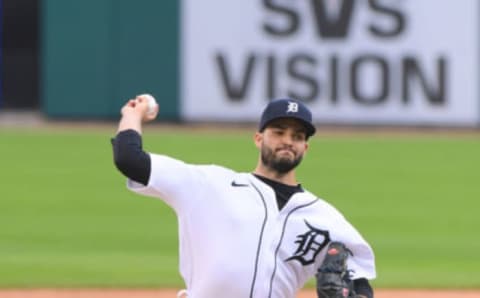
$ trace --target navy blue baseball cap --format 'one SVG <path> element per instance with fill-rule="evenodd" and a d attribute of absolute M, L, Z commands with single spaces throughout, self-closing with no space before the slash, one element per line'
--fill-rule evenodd
<path fill-rule="evenodd" d="M 283 118 L 293 118 L 301 121 L 304 126 L 306 130 L 306 134 L 307 138 L 313 135 L 316 130 L 313 124 L 312 119 L 312 114 L 308 107 L 298 100 L 285 98 L 287 99 L 278 99 L 270 101 L 268 105 L 265 108 L 262 114 L 259 125 L 259 131 L 262 132 L 270 122 L 276 119 Z"/>

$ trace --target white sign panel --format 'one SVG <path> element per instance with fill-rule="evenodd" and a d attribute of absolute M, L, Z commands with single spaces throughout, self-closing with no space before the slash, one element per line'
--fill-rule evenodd
<path fill-rule="evenodd" d="M 479 53 L 479 0 L 452 1 L 448 0 L 306 0 L 299 1 L 283 0 L 184 0 L 182 4 L 181 105 L 182 118 L 188 120 L 241 121 L 257 121 L 264 105 L 273 98 L 293 97 L 305 101 L 312 110 L 316 123 L 420 124 L 435 125 L 477 125 L 480 121 L 478 61 Z"/>

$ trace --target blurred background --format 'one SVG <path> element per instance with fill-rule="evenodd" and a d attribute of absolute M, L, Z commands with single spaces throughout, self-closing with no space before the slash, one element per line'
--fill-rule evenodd
<path fill-rule="evenodd" d="M 278 97 L 294 97 L 305 101 L 314 111 L 316 122 L 340 125 L 384 125 L 459 127 L 478 127 L 480 120 L 480 106 L 478 92 L 478 61 L 479 51 L 478 0 L 463 0 L 461 5 L 447 0 L 398 1 L 376 0 L 341 1 L 315 0 L 298 2 L 267 0 L 227 2 L 210 0 L 201 4 L 194 1 L 112 0 L 74 2 L 53 0 L 2 0 L 2 79 L 0 101 L 0 110 L 33 110 L 50 119 L 66 118 L 85 119 L 115 119 L 119 109 L 128 98 L 140 93 L 152 93 L 162 104 L 160 119 L 172 121 L 223 122 L 254 122 L 265 102 Z"/>
<path fill-rule="evenodd" d="M 1 78 L 0 109 L 5 110 L 19 110 L 23 109 L 34 110 L 40 110 L 39 81 L 40 75 L 40 28 L 40 7 L 39 2 L 35 0 L 5 1 L 1 0 L 1 31 L 2 36 L 1 41 Z"/>
<path fill-rule="evenodd" d="M 480 108 L 479 83 L 480 27 L 480 2 L 476 0 L 316 0 L 300 1 L 278 0 L 165 0 L 0 0 L 1 63 L 0 68 L 0 243 L 0 287 L 183 287 L 178 271 L 176 221 L 172 211 L 156 200 L 140 198 L 126 190 L 124 177 L 113 166 L 109 139 L 114 135 L 121 105 L 136 94 L 151 93 L 162 106 L 158 121 L 145 130 L 144 144 L 148 151 L 161 152 L 192 163 L 216 163 L 241 171 L 251 171 L 258 155 L 251 143 L 252 128 L 266 103 L 273 98 L 294 97 L 304 101 L 312 110 L 320 132 L 311 139 L 310 151 L 297 176 L 308 189 L 331 202 L 345 214 L 375 248 L 379 276 L 373 286 L 380 288 L 480 288 L 479 189 L 478 185 Z M 248 130 L 234 129 L 228 124 L 247 124 Z M 195 129 L 200 123 L 209 125 L 204 131 Z"/>

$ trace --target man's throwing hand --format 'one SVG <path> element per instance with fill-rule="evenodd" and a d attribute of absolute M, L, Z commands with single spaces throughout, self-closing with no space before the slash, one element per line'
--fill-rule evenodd
<path fill-rule="evenodd" d="M 156 102 L 153 96 L 146 94 L 138 95 L 135 99 L 131 99 L 122 107 L 121 112 L 122 116 L 130 115 L 134 115 L 142 120 L 142 122 L 148 122 L 154 120 L 158 114 L 159 110 L 159 106 Z"/>

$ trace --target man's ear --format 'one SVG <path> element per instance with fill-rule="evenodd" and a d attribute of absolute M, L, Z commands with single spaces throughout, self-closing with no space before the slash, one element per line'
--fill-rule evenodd
<path fill-rule="evenodd" d="M 255 145 L 259 150 L 261 147 L 261 145 L 263 141 L 263 133 L 259 132 L 256 132 L 254 136 L 254 141 Z"/>
<path fill-rule="evenodd" d="M 306 142 L 305 144 L 304 157 L 307 155 L 309 147 L 309 143 Z"/>

